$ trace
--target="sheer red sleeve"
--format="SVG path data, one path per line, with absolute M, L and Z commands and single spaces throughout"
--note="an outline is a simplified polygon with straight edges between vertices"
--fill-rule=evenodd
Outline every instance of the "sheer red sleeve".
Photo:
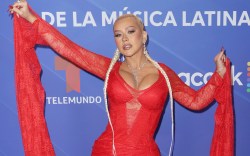
M 15 73 L 16 91 L 18 114 L 24 150 L 26 156 L 54 156 L 55 154 L 52 142 L 51 142 L 44 114 L 45 93 L 40 79 L 41 67 L 34 48 L 36 44 L 40 44 L 47 45 L 51 47 L 62 56 L 76 65 L 85 70 L 103 79 L 104 79 L 111 59 L 102 56 L 89 51 L 81 47 L 74 43 L 36 15 L 38 19 L 32 24 L 20 17 L 19 19 L 14 13 L 14 38 L 15 48 Z
M 54 148 L 50 139 L 46 122 L 44 115 L 44 105 L 45 95 L 43 87 L 40 80 L 41 67 L 35 52 L 34 47 L 36 38 L 31 37 L 35 31 L 31 25 L 31 24 L 22 18 L 17 18 L 16 13 L 14 16 L 14 28 L 15 62 L 15 80 L 18 115 L 25 155 L 28 156 L 55 156 Z
M 169 68 L 167 66 L 163 66 L 164 69 L 169 77 L 172 88 L 173 94 L 174 99 L 182 105 L 189 109 L 194 110 L 200 110 L 204 108 L 210 104 L 214 99 L 218 102 L 218 106 L 215 113 L 215 124 L 213 137 L 210 150 L 210 156 L 234 156 L 234 118 L 232 100 L 231 74 L 230 65 L 230 60 L 227 58 L 226 65 L 227 70 L 223 78 L 223 80 L 217 72 L 214 73 L 206 85 L 205 85 L 197 91 L 194 90 L 188 86 L 179 78 L 177 74 Z
M 80 46 L 73 42 L 61 33 L 55 29 L 55 28 L 39 17 L 38 18 L 33 24 L 34 28 L 34 35 L 37 40 L 36 39 L 36 44 L 41 44 L 50 46 L 55 51 L 64 58 L 83 69 L 103 79 L 105 78 L 106 72 L 108 68 L 111 61 L 111 59 L 98 54 L 92 52 Z
M 214 133 L 211 146 L 210 152 L 210 156 L 234 156 L 234 150 L 235 146 L 234 141 L 234 121 L 233 104 L 232 95 L 231 74 L 231 66 L 230 61 L 228 58 L 226 62 L 226 67 L 227 69 L 223 80 L 223 84 L 217 89 L 215 96 L 216 101 L 218 102 L 218 106 L 215 113 L 215 124 Z
M 222 79 L 218 73 L 216 72 L 212 75 L 209 81 L 202 87 L 198 90 L 197 91 L 193 89 L 184 83 L 179 77 L 173 70 L 166 66 L 164 66 L 164 69 L 168 76 L 169 77 L 173 93 L 173 98 L 179 103 L 185 107 L 192 110 L 200 110 L 208 106 L 214 99 L 215 93 L 217 88 L 221 85 L 223 80 Z

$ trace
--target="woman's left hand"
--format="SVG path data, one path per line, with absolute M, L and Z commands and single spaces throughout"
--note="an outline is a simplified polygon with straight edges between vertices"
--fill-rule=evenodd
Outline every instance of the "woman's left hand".
M 225 49 L 223 48 L 221 48 L 221 51 L 215 56 L 214 61 L 216 65 L 216 72 L 222 77 L 223 77 L 226 71 L 225 62 L 226 62 Z
M 36 17 L 30 12 L 27 1 L 25 0 L 20 0 L 16 1 L 11 7 L 10 5 L 9 11 L 11 14 L 16 13 L 17 17 L 21 17 L 25 19 L 31 23 L 33 23 L 36 19 Z

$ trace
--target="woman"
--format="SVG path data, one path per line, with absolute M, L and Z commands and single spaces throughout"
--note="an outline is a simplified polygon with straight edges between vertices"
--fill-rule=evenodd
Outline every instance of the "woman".
M 160 152 L 154 140 L 154 134 L 159 122 L 166 98 L 169 93 L 172 106 L 172 97 L 186 108 L 193 110 L 200 110 L 208 106 L 214 99 L 216 91 L 223 82 L 223 77 L 226 71 L 225 63 L 226 59 L 223 48 L 215 57 L 216 70 L 206 85 L 197 91 L 193 90 L 182 81 L 175 72 L 165 65 L 157 62 L 151 59 L 146 49 L 147 34 L 141 21 L 135 15 L 124 15 L 118 18 L 115 23 L 113 29 L 115 41 L 117 48 L 113 60 L 89 51 L 77 45 L 64 36 L 29 9 L 26 1 L 20 2 L 16 2 L 10 10 L 11 13 L 16 13 L 17 16 L 22 18 L 17 19 L 23 29 L 20 31 L 25 31 L 23 24 L 28 21 L 29 25 L 27 40 L 31 34 L 33 39 L 30 46 L 31 48 L 36 44 L 43 44 L 48 45 L 52 48 L 59 54 L 83 69 L 99 77 L 105 81 L 104 86 L 105 102 L 109 120 L 106 130 L 102 134 L 95 142 L 93 148 L 92 155 L 101 156 L 118 155 L 128 155 L 159 156 Z M 121 53 L 126 60 L 123 62 L 118 61 Z M 28 61 L 32 60 L 30 56 Z M 170 156 L 172 152 L 170 149 Z

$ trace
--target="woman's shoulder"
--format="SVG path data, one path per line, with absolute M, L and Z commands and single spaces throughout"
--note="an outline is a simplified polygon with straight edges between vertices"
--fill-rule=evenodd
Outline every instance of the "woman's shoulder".
M 158 63 L 163 69 L 169 77 L 169 78 L 173 78 L 178 77 L 177 73 L 173 70 L 172 69 L 172 68 L 163 63 Z
M 118 71 L 120 67 L 120 65 L 123 63 L 121 61 L 117 61 L 114 65 L 112 71 Z
M 165 72 L 174 72 L 170 67 L 165 64 L 161 62 L 157 63 L 162 67 Z

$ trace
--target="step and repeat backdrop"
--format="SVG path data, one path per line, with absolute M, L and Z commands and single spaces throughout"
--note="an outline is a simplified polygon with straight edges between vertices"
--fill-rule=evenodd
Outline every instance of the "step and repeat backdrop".
M 90 50 L 111 58 L 116 48 L 112 30 L 115 19 L 122 14 L 131 13 L 138 15 L 144 23 L 149 36 L 148 50 L 152 58 L 169 66 L 177 73 L 186 84 L 197 90 L 205 84 L 215 70 L 214 57 L 220 50 L 222 46 L 226 49 L 226 55 L 231 59 L 232 65 L 231 69 L 235 118 L 235 144 L 237 156 L 245 156 L 250 154 L 249 146 L 250 142 L 250 48 L 249 44 L 250 38 L 250 3 L 246 1 L 200 1 L 196 0 L 182 1 L 159 0 L 155 1 L 146 0 L 142 1 L 125 0 L 101 0 L 97 1 L 89 0 L 64 1 L 54 0 L 33 1 L 29 0 L 30 5 L 40 16 L 73 41 Z M 45 114 L 50 135 L 57 156 L 90 156 L 94 140 L 103 132 L 108 122 L 104 104 L 103 91 L 103 81 L 80 69 L 58 56 L 54 51 L 49 48 L 37 46 L 36 51 L 43 70 L 41 79 L 46 92 Z M 13 20 L 6 10 L 12 1 L 4 0 L 1 5 L 1 18 L 0 41 L 1 46 L 0 61 L 0 156 L 20 156 L 24 155 L 18 119 L 15 93 L 14 70 Z M 214 127 L 214 115 L 217 103 L 213 103 L 205 110 L 198 112 L 190 111 L 175 102 L 175 137 L 174 156 L 208 156 Z M 160 149 L 162 156 L 168 155 L 171 138 L 171 125 L 170 108 L 167 100 L 166 107 L 163 113 L 161 122 L 157 131 L 155 139 Z

